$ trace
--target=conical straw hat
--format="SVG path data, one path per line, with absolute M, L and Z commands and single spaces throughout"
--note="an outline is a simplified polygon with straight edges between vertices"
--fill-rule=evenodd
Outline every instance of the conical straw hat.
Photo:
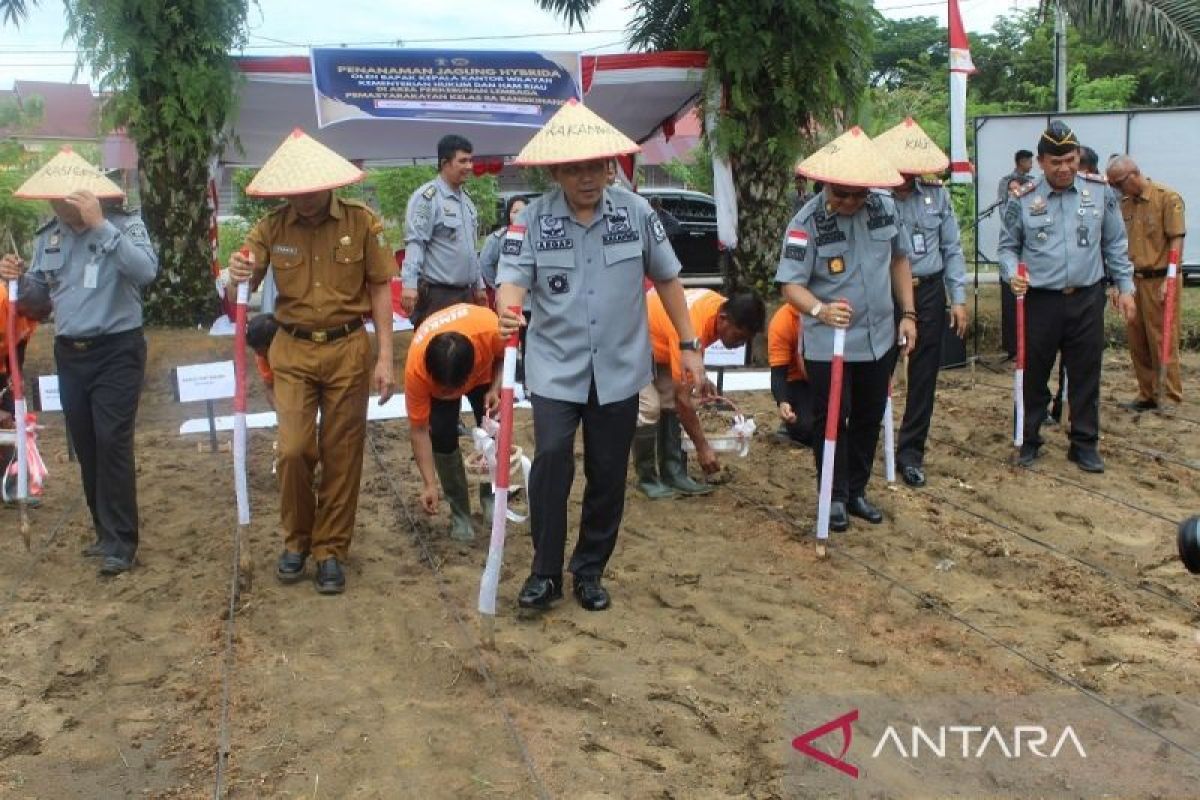
M 331 189 L 354 183 L 365 178 L 365 173 L 340 155 L 296 128 L 272 155 L 246 187 L 245 194 L 258 197 L 273 197 L 303 194 Z
M 64 146 L 60 152 L 40 168 L 13 193 L 15 197 L 26 199 L 61 199 L 77 191 L 90 191 L 98 198 L 122 198 L 126 195 L 119 186 L 104 175 L 102 171 L 88 162 L 68 146 Z
M 833 184 L 858 187 L 888 187 L 901 185 L 905 180 L 864 132 L 856 126 L 808 157 L 797 166 L 796 172 L 812 179 Z
M 901 123 L 876 137 L 874 143 L 901 173 L 911 175 L 922 175 L 941 172 L 949 166 L 949 158 L 910 116 Z
M 639 152 L 641 148 L 625 135 L 573 98 L 557 112 L 524 147 L 513 163 L 520 166 L 551 165 L 608 158 Z

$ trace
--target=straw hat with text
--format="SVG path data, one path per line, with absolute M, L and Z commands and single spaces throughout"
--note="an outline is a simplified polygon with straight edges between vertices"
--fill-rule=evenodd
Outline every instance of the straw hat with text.
M 282 197 L 333 189 L 362 180 L 366 176 L 363 171 L 332 150 L 296 128 L 265 163 L 245 189 L 246 195 L 258 197 Z
M 949 158 L 910 116 L 901 123 L 876 137 L 874 143 L 900 172 L 907 175 L 923 175 L 943 172 L 949 165 Z
M 582 104 L 573 99 L 565 104 L 538 132 L 524 147 L 513 162 L 519 166 L 551 165 L 604 159 L 639 152 L 641 147 Z
M 24 199 L 62 199 L 77 191 L 89 191 L 99 199 L 124 198 L 125 192 L 98 168 L 92 165 L 68 146 L 64 146 L 61 151 L 41 167 L 14 192 L 13 196 Z
M 859 127 L 855 126 L 802 161 L 796 168 L 797 174 L 829 184 L 867 188 L 899 186 L 905 180 L 872 141 Z

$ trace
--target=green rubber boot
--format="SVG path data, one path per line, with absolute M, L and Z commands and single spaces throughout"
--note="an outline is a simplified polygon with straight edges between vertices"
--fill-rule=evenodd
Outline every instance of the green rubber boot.
M 688 475 L 686 459 L 682 446 L 682 429 L 677 413 L 662 411 L 658 429 L 658 456 L 661 479 L 664 484 L 684 495 L 696 496 L 709 494 L 716 488 L 711 485 L 695 481 Z
M 435 468 L 445 497 L 451 509 L 451 522 L 450 535 L 453 540 L 466 542 L 474 540 L 474 532 L 471 523 L 467 476 L 460 452 L 456 450 L 450 453 L 434 453 Z
M 639 426 L 635 430 L 633 453 L 638 489 L 650 500 L 676 497 L 676 492 L 659 480 L 656 458 L 657 425 Z

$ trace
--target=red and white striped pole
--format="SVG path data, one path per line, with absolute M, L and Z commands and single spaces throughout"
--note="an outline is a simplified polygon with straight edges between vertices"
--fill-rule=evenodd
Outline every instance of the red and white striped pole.
M 248 525 L 250 521 L 249 497 L 246 464 L 247 436 L 246 417 L 246 332 L 249 282 L 241 282 L 237 287 L 235 318 L 235 350 L 234 354 L 235 378 L 233 449 L 235 489 L 239 525 Z M 241 254 L 248 259 L 252 257 L 248 248 L 243 248 Z
M 25 503 L 28 497 L 27 411 L 23 390 L 23 383 L 18 356 L 17 325 L 17 307 L 19 292 L 19 280 L 9 280 L 8 285 L 9 304 L 6 325 L 6 339 L 10 384 L 14 402 L 14 413 L 16 428 L 17 475 L 16 498 L 20 511 L 20 521 L 21 533 L 27 549 L 30 547 L 30 532 Z
M 1020 448 L 1023 444 L 1023 436 L 1025 417 L 1025 410 L 1023 393 L 1026 358 L 1026 332 L 1025 297 L 1024 293 L 1015 298 L 1016 302 L 1016 323 L 1017 349 L 1013 383 L 1013 393 L 1015 413 L 1014 446 Z M 1019 262 L 1017 269 L 1017 275 L 1022 278 L 1027 278 L 1027 268 L 1025 262 Z
M 510 462 L 512 446 L 514 394 L 519 331 L 514 331 L 506 342 L 503 361 L 494 483 L 494 507 L 489 551 L 480 586 L 478 609 L 487 622 L 486 636 L 490 639 L 492 634 L 491 625 L 496 613 L 496 604 L 505 542 L 510 478 Z M 520 318 L 521 312 L 520 306 L 511 306 L 510 310 Z
M 1163 398 L 1167 376 L 1167 367 L 1171 357 L 1174 322 L 1176 311 L 1178 286 L 1177 281 L 1179 254 L 1178 250 L 1172 249 L 1169 255 L 1169 261 L 1167 269 L 1163 315 L 1163 325 L 1161 336 L 1158 375 L 1156 390 L 1156 402 L 1161 405 Z
M 841 401 L 844 365 L 845 328 L 834 328 L 834 335 L 830 383 L 823 449 L 818 508 L 817 529 L 817 554 L 824 557 L 825 549 L 825 542 L 829 534 L 829 521 L 835 465 L 838 429 L 841 416 Z

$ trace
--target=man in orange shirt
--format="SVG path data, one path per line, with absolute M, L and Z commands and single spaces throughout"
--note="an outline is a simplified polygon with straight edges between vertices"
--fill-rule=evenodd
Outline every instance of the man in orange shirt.
M 780 432 L 792 442 L 806 446 L 812 446 L 813 425 L 812 396 L 804 366 L 802 350 L 802 323 L 797 308 L 785 302 L 774 314 L 768 328 L 768 362 L 771 369 L 771 389 L 773 397 L 777 404 L 780 418 L 784 424 Z
M 272 343 L 278 331 L 278 324 L 273 314 L 257 314 L 247 323 L 246 334 L 246 344 L 255 352 L 256 367 L 263 382 L 268 402 L 271 408 L 275 409 L 274 386 L 274 374 L 269 361 L 269 351 Z
M 422 508 L 430 515 L 436 513 L 439 500 L 438 482 L 434 480 L 435 471 L 452 513 L 451 538 L 469 542 L 475 536 L 471 524 L 467 477 L 458 445 L 458 428 L 462 396 L 468 397 L 478 425 L 485 410 L 497 407 L 505 345 L 498 333 L 498 316 L 489 309 L 474 304 L 460 303 L 430 314 L 415 333 L 406 358 L 404 388 L 412 448 L 424 484 L 421 496 Z M 480 484 L 479 497 L 485 519 L 490 514 L 493 493 L 489 484 Z
M 720 467 L 715 453 L 706 440 L 687 385 L 682 382 L 681 344 L 656 289 L 646 294 L 650 340 L 654 363 L 654 381 L 639 392 L 638 419 L 633 448 L 639 489 L 652 500 L 677 495 L 703 495 L 712 492 L 712 485 L 695 481 L 689 477 L 682 447 L 681 423 L 695 445 L 699 461 L 706 475 L 717 472 Z M 725 347 L 734 348 L 743 345 L 764 328 L 765 306 L 762 300 L 750 294 L 740 295 L 728 300 L 712 290 L 690 289 L 685 292 L 689 315 L 702 351 L 719 339 Z
M 14 401 L 10 383 L 7 349 L 7 322 L 9 313 L 16 313 L 17 351 L 18 364 L 23 365 L 26 348 L 39 319 L 43 319 L 49 315 L 48 298 L 40 298 L 46 302 L 35 302 L 35 296 L 23 294 L 17 302 L 15 312 L 9 301 L 7 283 L 0 280 L 0 427 L 12 428 L 14 424 Z

